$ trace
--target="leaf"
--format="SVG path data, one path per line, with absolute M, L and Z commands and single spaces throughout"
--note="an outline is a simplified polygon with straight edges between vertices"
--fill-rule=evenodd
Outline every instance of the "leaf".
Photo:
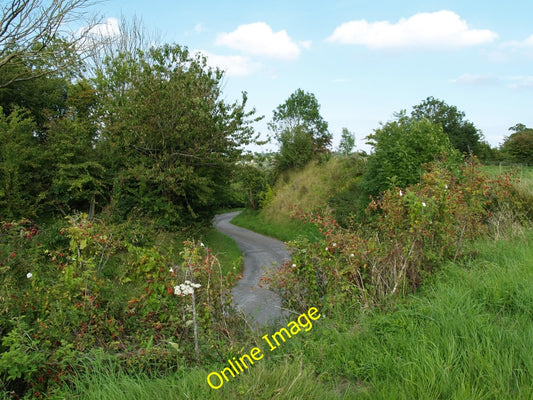
M 178 344 L 174 342 L 168 341 L 168 343 L 178 352 L 176 353 L 181 353 L 181 349 L 180 349 Z

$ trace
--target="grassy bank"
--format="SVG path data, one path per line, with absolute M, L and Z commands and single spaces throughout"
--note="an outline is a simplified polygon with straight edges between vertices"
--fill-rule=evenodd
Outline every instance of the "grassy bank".
M 236 225 L 262 234 L 268 236 L 276 238 L 283 241 L 289 241 L 302 236 L 314 241 L 321 236 L 315 225 L 304 223 L 298 220 L 287 219 L 287 220 L 280 222 L 275 222 L 265 217 L 264 214 L 259 211 L 247 209 L 233 219 L 232 223 Z

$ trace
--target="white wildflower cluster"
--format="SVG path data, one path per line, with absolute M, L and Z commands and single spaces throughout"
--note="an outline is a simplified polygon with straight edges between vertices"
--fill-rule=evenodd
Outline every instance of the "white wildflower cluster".
M 200 288 L 202 286 L 200 284 L 194 283 L 188 280 L 187 280 L 182 284 L 178 285 L 174 287 L 174 294 L 177 295 L 181 296 L 192 295 L 194 291 L 194 289 Z

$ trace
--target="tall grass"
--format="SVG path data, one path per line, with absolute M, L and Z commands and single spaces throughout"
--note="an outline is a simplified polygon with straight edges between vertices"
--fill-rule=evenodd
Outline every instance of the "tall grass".
M 211 399 L 215 400 L 256 399 L 260 400 L 283 399 L 321 400 L 326 399 L 345 399 L 350 398 L 350 384 L 339 388 L 334 382 L 326 384 L 319 380 L 311 367 L 297 360 L 286 360 L 273 366 L 265 363 L 254 366 L 250 373 L 239 376 L 224 384 L 222 388 L 215 390 L 208 386 L 206 377 L 209 372 L 203 369 L 185 370 L 165 377 L 153 378 L 140 374 L 134 374 L 117 371 L 110 365 L 97 364 L 89 367 L 87 373 L 74 379 L 69 386 L 54 395 L 51 399 L 86 400 L 170 400 L 194 399 L 198 400 Z

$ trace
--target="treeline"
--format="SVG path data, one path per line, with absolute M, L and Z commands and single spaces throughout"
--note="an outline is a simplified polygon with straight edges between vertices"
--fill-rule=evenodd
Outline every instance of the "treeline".
M 79 48 L 61 38 L 52 38 L 46 42 L 46 48 L 55 47 L 55 52 L 46 52 L 38 41 L 31 48 L 42 47 L 41 57 L 24 50 L 23 44 L 13 43 L 1 50 L 8 61 L 0 66 L 0 219 L 26 218 L 39 219 L 81 211 L 92 214 L 103 211 L 115 218 L 124 218 L 130 215 L 149 217 L 165 228 L 206 221 L 221 206 L 232 202 L 228 185 L 244 147 L 253 140 L 254 110 L 246 111 L 246 95 L 239 101 L 227 104 L 222 95 L 223 71 L 207 67 L 206 59 L 178 45 L 161 45 L 146 49 L 136 48 L 114 52 L 89 68 Z
M 456 165 L 463 159 L 474 156 L 483 163 L 527 166 L 533 164 L 533 129 L 519 123 L 509 129 L 510 133 L 499 147 L 492 147 L 485 139 L 480 129 L 467 119 L 464 112 L 442 100 L 430 96 L 417 105 L 413 106 L 410 114 L 404 109 L 394 114 L 394 118 L 386 123 L 382 123 L 369 135 L 365 137 L 372 150 L 371 154 L 355 149 L 356 135 L 347 128 L 342 129 L 341 139 L 337 149 L 332 148 L 332 135 L 326 122 L 320 114 L 320 105 L 314 94 L 298 89 L 283 103 L 274 110 L 272 119 L 268 125 L 273 139 L 278 145 L 278 151 L 269 155 L 255 158 L 255 164 L 248 164 L 245 169 L 247 178 L 238 182 L 245 187 L 244 193 L 248 193 L 248 206 L 257 209 L 268 204 L 273 195 L 273 188 L 280 178 L 286 179 L 287 172 L 301 169 L 313 161 L 322 163 L 332 156 L 347 160 L 352 176 L 332 200 L 333 209 L 337 210 L 338 220 L 345 219 L 347 214 L 363 213 L 370 200 L 386 190 L 419 182 L 425 165 L 436 160 L 447 159 L 450 165 Z M 350 203 L 340 208 L 338 203 Z

